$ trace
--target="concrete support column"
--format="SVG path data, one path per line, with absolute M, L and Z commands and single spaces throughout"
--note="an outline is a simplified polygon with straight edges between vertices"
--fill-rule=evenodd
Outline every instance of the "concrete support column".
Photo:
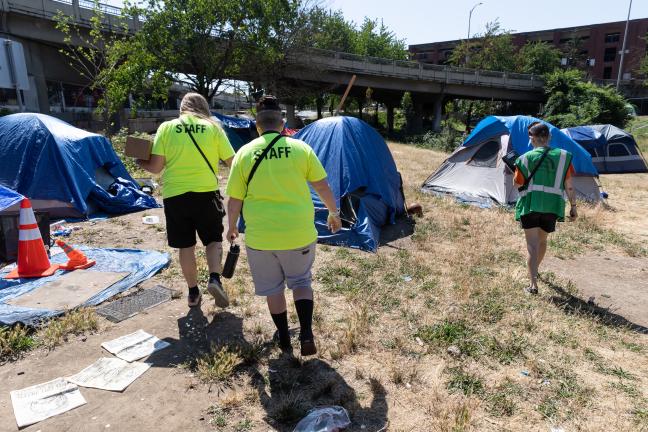
M 291 104 L 287 104 L 286 107 L 286 127 L 291 128 L 295 128 L 297 127 L 295 115 L 295 105 Z
M 389 135 L 393 134 L 394 128 L 394 105 L 390 103 L 388 103 L 387 105 L 386 103 L 387 115 L 387 127 L 388 133 Z
M 443 111 L 443 103 L 444 99 L 442 95 L 438 95 L 434 100 L 433 111 L 434 120 L 433 121 L 433 131 L 440 132 L 441 128 L 441 123 Z
M 79 0 L 72 0 L 72 6 L 75 20 L 79 20 L 81 16 L 80 11 L 80 9 Z
M 30 42 L 22 45 L 26 49 L 25 56 L 28 60 L 27 66 L 29 74 L 33 76 L 36 88 L 29 91 L 36 91 L 38 99 L 39 113 L 50 114 L 50 108 L 48 96 L 48 92 L 41 52 L 39 45 L 35 42 Z
M 322 112 L 324 101 L 322 97 L 317 95 L 316 100 L 317 118 L 318 120 L 323 118 Z

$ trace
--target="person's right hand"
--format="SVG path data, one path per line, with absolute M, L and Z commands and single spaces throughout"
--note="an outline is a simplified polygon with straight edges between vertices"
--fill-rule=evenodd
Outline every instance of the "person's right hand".
M 327 220 L 327 225 L 329 229 L 333 234 L 337 232 L 341 229 L 342 225 L 341 218 L 337 215 L 329 213 Z
M 234 242 L 239 235 L 239 232 L 237 228 L 235 227 L 230 227 L 228 230 L 226 237 L 227 239 L 230 243 L 234 243 Z
M 578 216 L 577 209 L 575 206 L 571 206 L 570 211 L 570 218 L 573 220 L 577 219 Z

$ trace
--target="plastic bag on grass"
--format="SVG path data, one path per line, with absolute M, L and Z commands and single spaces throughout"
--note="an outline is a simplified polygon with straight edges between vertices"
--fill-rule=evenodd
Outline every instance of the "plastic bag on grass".
M 293 432 L 338 432 L 350 426 L 351 423 L 347 412 L 343 407 L 337 406 L 332 406 L 330 407 L 326 407 L 314 408 L 297 424 Z

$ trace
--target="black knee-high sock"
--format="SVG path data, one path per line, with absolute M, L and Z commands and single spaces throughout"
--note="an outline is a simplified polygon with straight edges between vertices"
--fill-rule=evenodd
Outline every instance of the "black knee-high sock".
M 296 310 L 300 323 L 300 339 L 302 340 L 313 339 L 312 326 L 312 321 L 314 304 L 313 300 L 303 299 L 301 300 L 295 300 L 295 306 Z
M 284 346 L 290 345 L 290 337 L 289 332 L 287 315 L 287 311 L 277 314 L 271 314 L 274 323 L 278 330 L 280 343 L 283 347 Z

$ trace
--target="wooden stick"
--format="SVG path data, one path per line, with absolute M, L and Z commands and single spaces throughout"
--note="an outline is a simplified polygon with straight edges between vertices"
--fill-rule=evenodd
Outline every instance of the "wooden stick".
M 351 79 L 339 104 L 335 113 L 335 116 L 339 115 L 340 110 L 341 110 L 348 95 L 351 89 L 354 84 L 356 79 L 356 75 L 354 74 Z

